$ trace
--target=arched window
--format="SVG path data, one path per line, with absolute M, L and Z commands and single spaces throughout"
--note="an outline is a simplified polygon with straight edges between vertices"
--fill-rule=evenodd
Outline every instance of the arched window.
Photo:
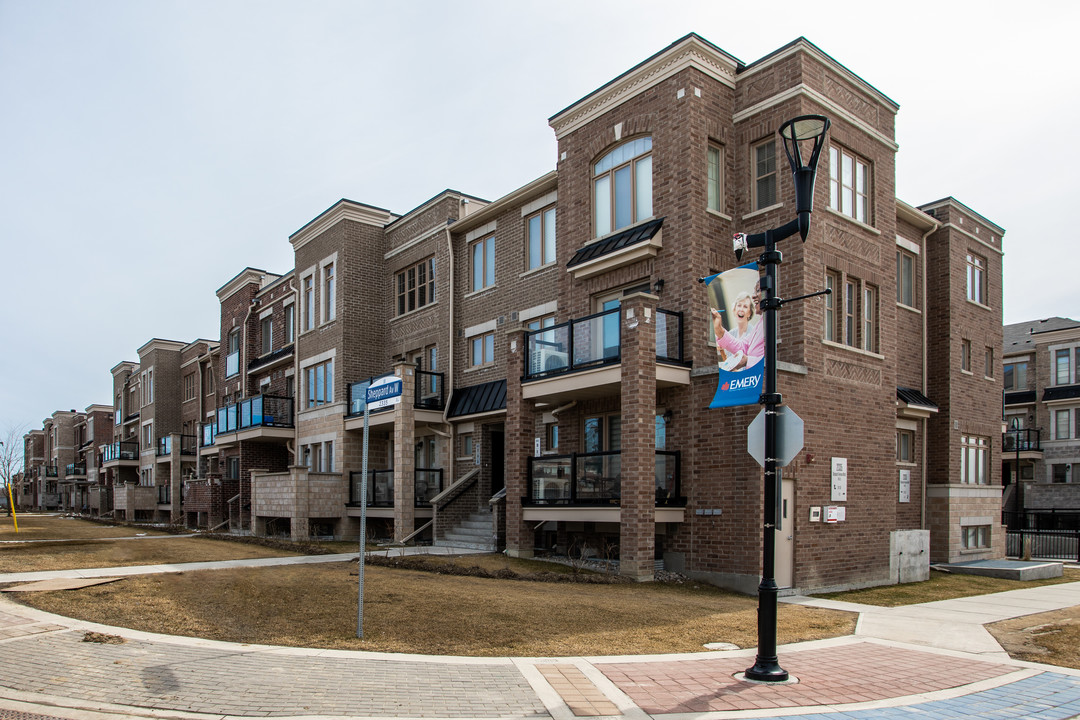
M 604 156 L 594 165 L 593 180 L 594 186 L 595 236 L 600 237 L 652 216 L 652 138 L 645 135 L 618 146 Z

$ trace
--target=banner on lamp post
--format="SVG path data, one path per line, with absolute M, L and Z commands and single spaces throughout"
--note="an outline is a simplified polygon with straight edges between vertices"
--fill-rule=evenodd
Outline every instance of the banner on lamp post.
M 717 389 L 709 408 L 717 408 L 757 404 L 762 391 L 765 346 L 764 319 L 759 307 L 760 295 L 760 276 L 757 263 L 752 263 L 705 278 L 710 312 L 708 331 L 711 344 L 716 348 L 719 373 Z

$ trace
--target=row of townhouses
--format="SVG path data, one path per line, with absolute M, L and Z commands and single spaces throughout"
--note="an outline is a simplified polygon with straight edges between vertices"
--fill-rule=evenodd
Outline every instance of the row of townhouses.
M 708 410 L 719 376 L 703 277 L 735 267 L 731 235 L 779 226 L 794 217 L 794 192 L 777 128 L 794 115 L 823 114 L 833 123 L 819 169 L 810 237 L 785 241 L 778 294 L 788 298 L 830 288 L 833 294 L 785 306 L 779 314 L 779 390 L 805 423 L 805 446 L 783 470 L 776 575 L 781 586 L 814 589 L 897 582 L 916 564 L 1003 556 L 1001 431 L 1002 228 L 951 197 L 915 207 L 895 197 L 897 103 L 801 37 L 750 65 L 691 33 L 549 118 L 558 143 L 556 169 L 492 202 L 449 189 L 403 214 L 343 198 L 289 236 L 296 265 L 282 275 L 248 267 L 220 286 L 220 334 L 189 342 L 153 339 L 113 369 L 113 405 L 57 413 L 26 437 L 27 478 L 19 501 L 107 516 L 263 535 L 358 537 L 363 510 L 371 538 L 502 548 L 512 556 L 573 552 L 618 560 L 621 574 L 648 580 L 659 565 L 748 593 L 757 587 L 761 563 L 762 470 L 747 452 L 747 429 L 759 406 Z M 366 496 L 362 492 L 365 389 L 387 373 L 402 379 L 404 402 L 369 412 Z M 836 467 L 846 467 L 845 492 L 836 493 Z

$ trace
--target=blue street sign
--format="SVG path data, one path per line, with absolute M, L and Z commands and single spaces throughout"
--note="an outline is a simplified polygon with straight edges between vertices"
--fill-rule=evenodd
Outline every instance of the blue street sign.
M 395 376 L 385 376 L 374 381 L 366 390 L 366 403 L 369 410 L 377 409 L 399 403 L 401 398 L 403 386 L 402 379 Z

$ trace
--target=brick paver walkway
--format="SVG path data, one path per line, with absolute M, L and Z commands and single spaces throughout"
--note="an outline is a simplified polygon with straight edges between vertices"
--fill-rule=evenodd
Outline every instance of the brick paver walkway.
M 784 652 L 782 665 L 799 682 L 790 684 L 766 685 L 738 680 L 732 676 L 753 664 L 753 659 L 744 657 L 666 662 L 621 662 L 597 665 L 599 669 L 648 714 L 686 713 L 841 705 L 879 700 L 942 690 L 1009 674 L 1018 668 L 1013 666 L 867 643 L 858 643 L 824 649 Z

